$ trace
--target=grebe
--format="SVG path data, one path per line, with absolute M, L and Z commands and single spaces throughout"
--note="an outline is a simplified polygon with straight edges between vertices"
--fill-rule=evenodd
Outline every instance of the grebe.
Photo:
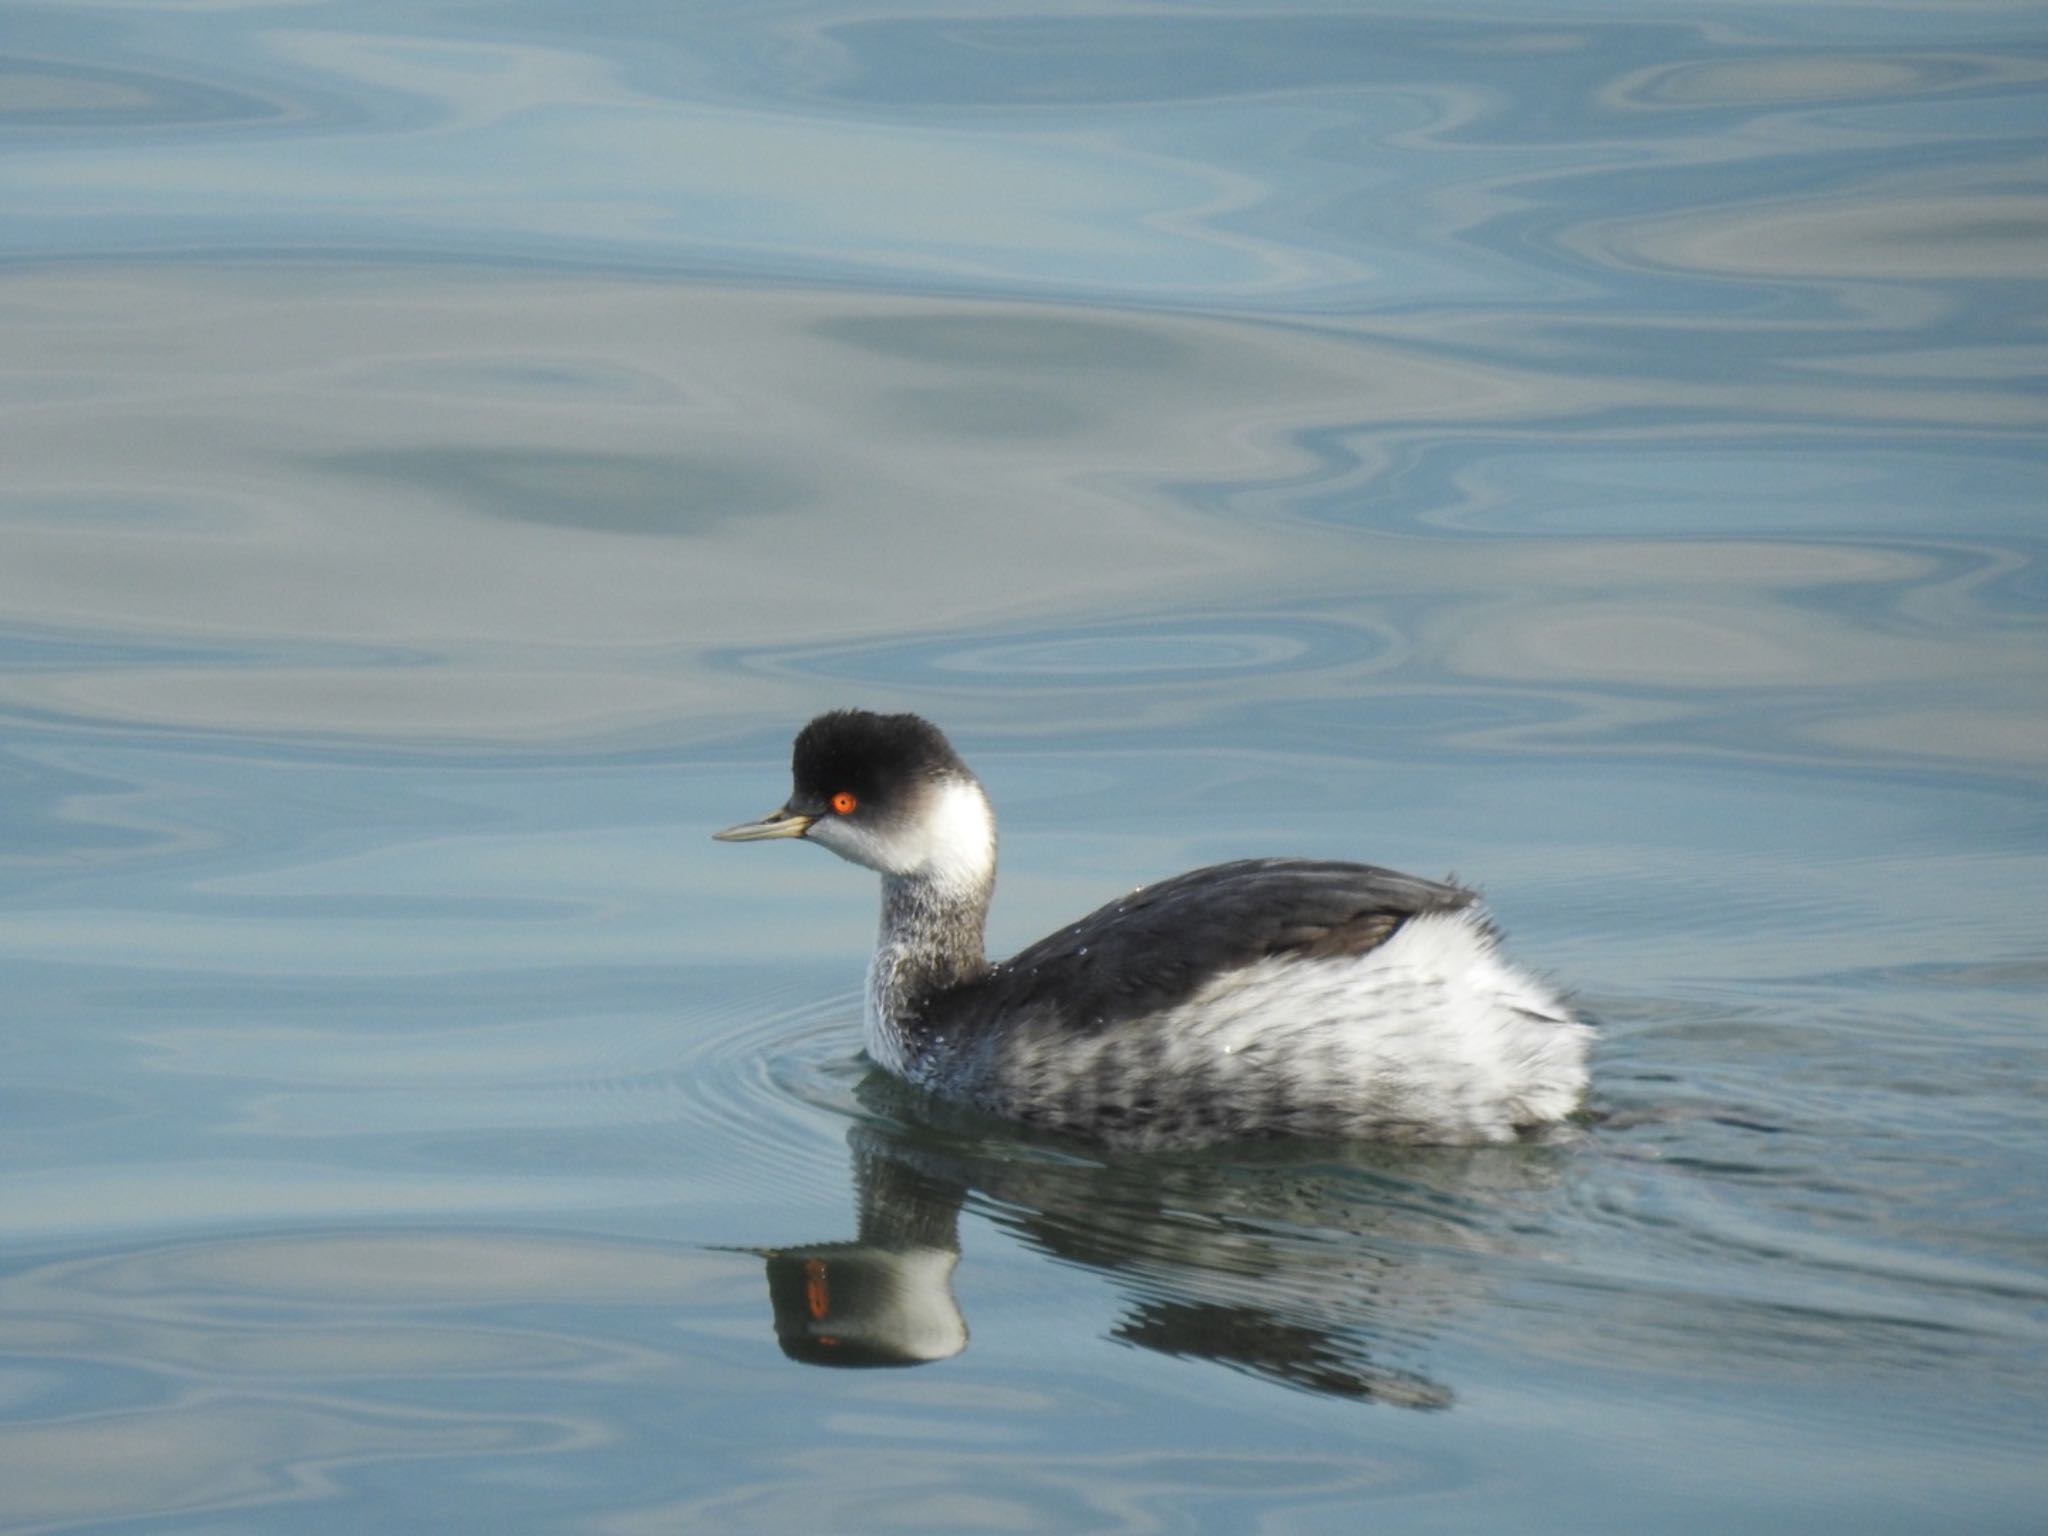
M 865 992 L 864 1045 L 874 1063 L 922 1090 L 1018 1121 L 1128 1149 L 1182 1149 L 1241 1139 L 1291 1137 L 1458 1144 L 1507 1141 L 1570 1116 L 1585 1094 L 1590 1031 L 1549 987 L 1507 963 L 1474 891 L 1362 864 L 1263 858 L 1207 867 L 1134 891 L 997 965 L 985 959 L 984 930 L 997 864 L 995 818 L 981 785 L 939 730 L 921 717 L 840 710 L 816 717 L 795 738 L 790 799 L 770 815 L 714 834 L 724 841 L 805 838 L 882 875 L 881 924 Z

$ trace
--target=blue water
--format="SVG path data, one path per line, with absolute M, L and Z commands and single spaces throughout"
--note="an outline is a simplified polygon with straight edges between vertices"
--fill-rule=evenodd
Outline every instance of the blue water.
M 0 1531 L 2031 1531 L 2048 1496 L 2048 796 L 2047 23 L 2025 4 L 1146 5 L 122 4 L 0 5 Z M 813 849 L 718 847 L 705 834 L 780 802 L 794 727 L 848 702 L 938 718 L 991 787 L 1005 835 L 992 945 L 1012 949 L 1124 888 L 1208 860 L 1279 851 L 1365 859 L 1482 883 L 1518 957 L 1570 985 L 1601 1026 L 1595 1127 L 1567 1147 L 1111 1160 L 925 1118 L 856 1057 L 871 882 Z M 824 1261 L 875 1317 L 835 1346 L 796 1342 Z M 851 1371 L 804 1363 L 882 1339 L 925 1364 Z

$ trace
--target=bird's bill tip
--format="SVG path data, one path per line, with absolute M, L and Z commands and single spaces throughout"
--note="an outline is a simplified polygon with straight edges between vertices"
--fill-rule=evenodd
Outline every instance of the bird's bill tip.
M 738 824 L 712 834 L 715 840 L 737 842 L 803 837 L 814 818 L 793 812 L 785 807 L 755 821 Z

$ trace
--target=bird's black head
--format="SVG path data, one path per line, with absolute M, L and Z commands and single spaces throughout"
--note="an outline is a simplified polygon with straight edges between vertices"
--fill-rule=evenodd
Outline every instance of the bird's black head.
M 917 715 L 841 710 L 817 716 L 797 735 L 792 752 L 793 790 L 786 804 L 768 817 L 716 834 L 729 842 L 801 837 L 824 844 L 842 857 L 885 874 L 923 877 L 985 894 L 993 879 L 995 840 L 993 816 L 977 780 L 938 729 Z
M 792 753 L 792 810 L 818 815 L 901 810 L 929 786 L 944 779 L 971 780 L 973 776 L 937 727 L 915 714 L 883 715 L 861 710 L 837 710 L 815 717 L 796 737 Z

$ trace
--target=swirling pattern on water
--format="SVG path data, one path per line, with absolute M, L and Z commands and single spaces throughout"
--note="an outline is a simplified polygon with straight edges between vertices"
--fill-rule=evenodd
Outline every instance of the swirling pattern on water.
M 1290 673 L 1342 669 L 1355 676 L 1388 642 L 1364 627 L 1316 622 L 1305 614 L 1261 616 L 1212 615 L 1197 623 L 1184 617 L 1002 637 L 981 633 L 954 637 L 932 636 L 886 644 L 776 651 L 735 656 L 729 663 L 736 671 L 972 695 L 1011 690 L 1074 691 L 1228 687 L 1234 674 L 1254 674 L 1264 680 Z
M 1682 16 L 1595 4 L 987 6 L 824 0 L 789 5 L 25 4 L 10 6 L 0 105 L 0 951 L 9 1008 L 0 1141 L 0 1526 L 57 1531 L 140 1523 L 531 1530 L 1501 1527 L 2032 1531 L 2039 1524 L 2044 1285 L 2039 931 L 2048 755 L 2040 135 L 2048 53 L 2027 6 L 1711 4 Z M 858 701 L 942 716 L 1005 816 L 996 948 L 1023 943 L 1126 886 L 1216 858 L 1290 850 L 1480 879 L 1522 958 L 1574 985 L 1602 1024 L 1599 1123 L 1569 1149 L 1122 1164 L 927 1115 L 862 1070 L 855 1015 L 873 892 L 811 850 L 715 850 L 702 836 L 780 798 L 790 729 L 817 707 Z M 916 1371 L 827 1373 L 786 1363 L 768 1257 L 890 1239 L 965 1318 L 964 1346 Z

